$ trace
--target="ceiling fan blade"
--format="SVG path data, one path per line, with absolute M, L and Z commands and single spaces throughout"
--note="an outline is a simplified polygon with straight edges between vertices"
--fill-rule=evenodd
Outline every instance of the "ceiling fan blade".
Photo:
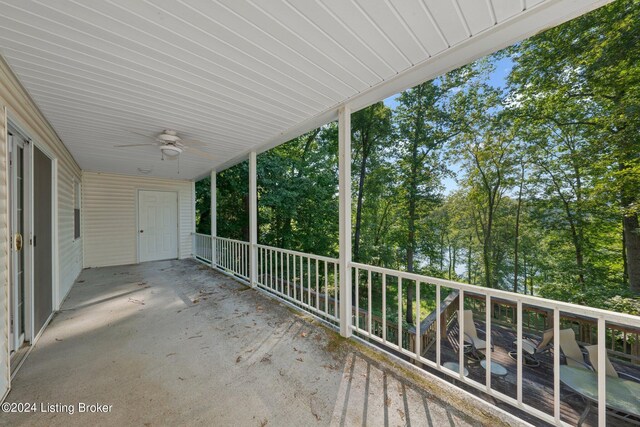
M 188 139 L 190 140 L 181 140 L 181 144 L 182 143 L 188 146 L 192 146 L 203 147 L 207 145 L 203 142 L 198 140 L 194 140 Z
M 192 147 L 187 147 L 186 151 L 192 153 L 193 153 L 206 158 L 210 160 L 215 160 L 216 158 L 210 154 Z
M 129 130 L 129 132 L 137 135 L 142 136 L 146 138 L 151 139 L 154 141 L 156 141 L 156 136 L 149 136 L 149 135 L 134 131 Z
M 115 147 L 119 148 L 123 147 L 128 147 L 147 146 L 153 146 L 157 144 L 151 143 L 145 143 L 143 144 L 135 144 L 117 145 L 112 146 Z

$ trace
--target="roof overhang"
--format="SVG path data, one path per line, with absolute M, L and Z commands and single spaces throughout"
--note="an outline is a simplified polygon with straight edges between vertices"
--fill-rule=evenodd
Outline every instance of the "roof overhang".
M 254 2 L 229 0 L 142 3 L 123 0 L 88 4 L 67 2 L 39 3 L 14 0 L 5 2 L 0 20 L 0 52 L 84 170 L 137 175 L 138 168 L 152 169 L 151 176 L 196 179 L 206 175 L 211 169 L 222 170 L 246 158 L 250 151 L 262 152 L 337 118 L 337 108 L 346 104 L 357 110 L 608 3 L 608 0 L 445 0 L 360 2 L 339 0 Z M 175 161 L 160 161 L 160 149 L 148 146 L 119 149 L 113 145 L 144 143 L 148 140 L 133 131 L 151 136 L 166 129 L 177 129 L 184 138 L 201 140 L 213 161 L 188 150 L 180 158 L 180 176 Z

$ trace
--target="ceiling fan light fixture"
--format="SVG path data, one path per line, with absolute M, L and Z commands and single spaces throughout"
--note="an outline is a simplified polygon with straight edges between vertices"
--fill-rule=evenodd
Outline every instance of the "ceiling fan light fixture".
M 183 152 L 182 148 L 179 147 L 174 145 L 166 144 L 159 147 L 163 155 L 172 158 L 176 157 L 182 153 Z

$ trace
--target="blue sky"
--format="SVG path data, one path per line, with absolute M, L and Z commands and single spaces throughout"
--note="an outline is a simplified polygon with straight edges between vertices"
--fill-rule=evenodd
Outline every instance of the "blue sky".
M 489 76 L 489 83 L 493 86 L 503 88 L 506 86 L 506 80 L 514 65 L 513 60 L 509 57 L 505 57 L 493 62 L 494 69 Z M 447 177 L 443 179 L 442 183 L 444 187 L 444 193 L 449 194 L 457 189 L 457 184 L 453 177 Z M 383 101 L 386 106 L 392 109 L 396 108 L 398 104 L 397 100 L 398 94 L 396 94 L 387 98 Z M 449 169 L 456 173 L 460 170 L 459 165 L 453 164 L 449 165 Z

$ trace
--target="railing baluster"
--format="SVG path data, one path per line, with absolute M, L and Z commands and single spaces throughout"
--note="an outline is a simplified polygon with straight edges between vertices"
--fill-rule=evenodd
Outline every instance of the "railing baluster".
M 554 355 L 553 353 L 554 361 L 554 417 L 556 424 L 560 424 L 560 336 L 560 312 L 557 306 L 554 310 L 553 326 L 554 330 Z
M 402 342 L 402 301 L 403 303 L 402 296 L 402 285 L 403 279 L 399 275 L 397 279 L 398 280 L 397 284 L 398 288 L 397 320 L 398 338 L 397 336 L 398 349 L 401 353 L 403 347 Z
M 598 318 L 597 327 L 598 327 L 597 334 L 598 370 L 597 368 L 598 400 L 598 426 L 606 426 L 606 403 L 607 399 L 606 392 L 606 360 L 607 356 L 606 341 L 606 325 L 605 318 L 601 316 Z
M 355 325 L 355 330 L 359 331 L 360 327 L 359 304 L 359 270 L 357 267 L 354 269 L 355 273 L 355 281 L 354 285 L 355 289 L 355 313 L 356 313 L 354 326 Z
M 324 310 L 327 315 L 329 315 L 328 302 L 328 267 L 326 259 L 324 262 L 324 307 L 325 305 Z
M 307 303 L 310 307 L 312 306 L 311 297 L 311 260 L 308 256 L 306 259 L 307 263 Z
M 386 273 L 383 273 L 382 278 L 382 336 L 383 340 L 386 344 L 387 339 L 386 338 L 387 334 L 386 325 Z
M 283 257 L 283 253 L 284 252 L 280 251 L 280 292 L 283 293 L 284 293 L 284 272 Z
M 416 307 L 415 330 L 415 337 L 414 352 L 415 350 L 417 360 L 420 361 L 421 355 L 422 342 L 421 325 L 421 304 L 420 287 L 421 289 L 420 281 L 416 280 L 415 282 L 416 286 Z
M 436 335 L 436 363 L 437 369 L 441 369 L 441 342 L 442 324 L 441 317 L 442 319 L 441 306 L 441 285 L 436 283 L 436 326 L 437 330 Z M 445 328 L 447 327 L 445 318 Z
M 293 290 L 293 299 L 297 301 L 297 289 L 296 270 L 296 255 L 294 254 L 292 258 L 292 266 L 293 272 L 292 270 Z
M 461 288 L 459 291 L 459 309 L 458 314 L 459 336 L 459 353 L 458 357 L 459 361 L 459 376 L 462 381 L 464 378 L 464 316 L 464 292 Z
M 367 315 L 368 329 L 369 335 L 371 338 L 372 332 L 372 282 L 371 277 L 372 275 L 371 270 L 368 270 L 368 280 L 367 284 L 368 288 L 368 310 Z
M 315 260 L 315 279 L 316 291 L 315 302 L 316 310 L 320 310 L 319 307 L 319 299 L 320 295 L 319 288 L 319 261 L 317 257 Z
M 492 309 L 491 296 L 487 293 L 485 301 L 485 317 L 486 337 L 485 335 L 486 343 L 486 348 L 485 352 L 486 356 L 485 379 L 486 388 L 488 393 L 491 394 L 491 364 L 492 358 L 491 345 L 491 322 L 492 320 L 491 315 Z
M 339 294 L 338 281 L 338 274 L 342 274 L 343 273 L 338 271 L 338 263 L 334 263 L 334 317 L 339 320 L 338 301 Z
M 517 303 L 517 311 L 516 315 L 517 327 L 517 372 L 516 385 L 517 389 L 516 393 L 518 405 L 522 405 L 523 397 L 522 393 L 523 385 L 523 350 L 522 346 L 523 334 L 523 325 L 522 300 L 518 298 Z
M 303 260 L 303 256 L 300 256 L 300 300 L 303 304 L 304 302 L 304 275 Z

